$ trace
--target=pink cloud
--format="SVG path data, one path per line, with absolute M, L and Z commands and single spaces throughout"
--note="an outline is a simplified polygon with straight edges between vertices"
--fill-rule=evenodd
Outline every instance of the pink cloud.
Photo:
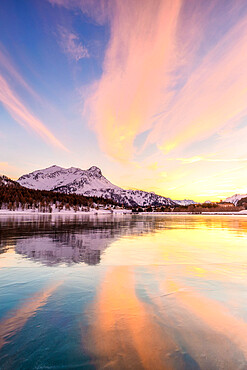
M 0 70 L 2 71 L 5 76 L 6 72 L 10 77 L 10 78 L 21 86 L 31 95 L 36 99 L 40 101 L 42 101 L 41 100 L 38 94 L 31 88 L 18 71 L 16 67 L 12 61 L 8 53 L 5 49 L 3 45 L 0 42 Z
M 41 98 L 29 85 L 18 71 L 8 54 L 4 47 L 0 44 L 0 89 L 0 100 L 15 120 L 27 129 L 30 129 L 34 131 L 46 141 L 57 147 L 58 147 L 67 151 L 67 149 L 49 130 L 46 126 L 31 113 L 29 111 L 17 96 L 13 89 L 10 85 L 8 81 L 13 81 L 16 85 L 17 84 L 23 88 L 33 97 L 38 101 L 42 102 Z M 4 75 L 8 76 L 8 80 L 4 77 L 2 76 Z
M 174 41 L 177 22 L 181 5 L 179 0 L 160 2 L 149 1 L 139 2 L 129 0 L 124 2 L 115 0 L 114 14 L 111 20 L 111 38 L 106 52 L 103 75 L 98 83 L 94 92 L 87 100 L 87 107 L 90 113 L 90 124 L 97 134 L 101 148 L 109 155 L 118 160 L 123 161 L 132 157 L 134 151 L 133 142 L 137 134 L 152 127 L 152 115 L 157 111 L 163 89 L 169 85 L 169 79 L 168 72 L 171 68 L 174 51 Z M 169 99 L 169 93 L 165 98 Z
M 63 150 L 68 151 L 68 150 L 49 130 L 44 124 L 31 113 L 29 111 L 24 105 L 18 98 L 14 92 L 13 92 L 8 83 L 4 78 L 4 77 L 0 75 L 0 100 L 5 107 L 9 112 L 13 118 L 25 128 L 33 131 L 37 134 L 44 140 L 50 143 L 54 146 Z
M 137 1 L 131 0 L 97 1 L 99 7 L 95 7 L 95 2 L 86 0 L 48 0 L 54 5 L 80 9 L 100 22 L 109 20 L 110 30 L 110 39 L 105 55 L 102 78 L 94 84 L 93 93 L 87 98 L 86 105 L 90 125 L 97 135 L 101 147 L 105 153 L 117 160 L 124 161 L 133 158 L 135 153 L 134 140 L 140 133 L 150 130 L 146 144 L 155 144 L 165 152 L 175 149 L 182 151 L 185 147 L 219 132 L 229 125 L 236 125 L 246 112 L 247 60 L 247 17 L 239 13 L 245 1 L 239 0 L 226 6 L 219 0 L 206 2 L 193 0 L 189 2 L 182 0 L 153 1 L 149 0 Z
M 247 98 L 247 74 L 246 70 L 247 60 L 247 17 L 245 17 L 235 25 L 216 45 L 203 59 L 200 65 L 190 75 L 186 83 L 173 101 L 160 118 L 158 123 L 151 133 L 148 138 L 147 143 L 157 143 L 164 152 L 168 152 L 175 149 L 181 150 L 197 141 L 208 138 L 214 134 L 220 134 L 221 130 L 230 127 L 235 127 L 247 112 L 246 100 Z

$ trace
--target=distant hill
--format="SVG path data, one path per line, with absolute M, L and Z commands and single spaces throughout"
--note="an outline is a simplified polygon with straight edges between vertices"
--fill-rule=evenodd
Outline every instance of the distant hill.
M 247 194 L 236 194 L 232 196 L 225 199 L 225 202 L 229 202 L 235 204 L 233 205 L 237 205 L 240 199 L 241 200 L 243 198 L 247 197 Z
M 183 200 L 174 200 L 174 202 L 180 206 L 187 206 L 193 204 L 197 204 L 199 203 L 192 200 L 189 200 L 185 199 Z

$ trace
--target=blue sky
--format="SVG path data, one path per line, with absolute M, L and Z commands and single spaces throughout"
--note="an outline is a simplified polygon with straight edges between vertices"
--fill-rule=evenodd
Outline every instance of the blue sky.
M 41 120 L 62 143 L 68 148 L 69 152 L 58 150 L 42 140 L 32 130 L 28 131 L 24 130 L 6 110 L 5 106 L 1 106 L 1 161 L 10 163 L 13 167 L 19 168 L 17 176 L 24 170 L 46 165 L 54 162 L 70 166 L 70 163 L 82 166 L 90 165 L 98 156 L 96 136 L 86 127 L 87 123 L 82 119 L 83 101 L 83 86 L 100 77 L 104 46 L 107 41 L 107 27 L 90 24 L 80 15 L 81 22 L 73 21 L 72 15 L 65 8 L 58 9 L 45 1 L 3 1 L 1 5 L 0 20 L 2 30 L 1 35 L 1 49 L 6 59 L 6 63 L 1 65 L 1 71 L 19 98 L 32 113 Z M 76 60 L 73 54 L 69 54 L 63 47 L 62 30 L 66 33 L 78 36 L 77 45 L 82 43 L 94 52 L 93 42 L 101 44 L 101 52 L 98 47 L 94 57 L 83 58 Z M 18 81 L 13 71 L 6 71 L 5 64 L 9 62 L 22 81 Z M 93 159 L 85 155 L 86 150 L 91 153 Z M 76 145 L 76 154 L 74 151 Z
M 247 5 L 245 1 L 221 0 L 198 1 L 142 0 L 41 0 L 1 0 L 0 9 L 0 172 L 14 178 L 28 172 L 55 164 L 65 167 L 73 166 L 83 168 L 96 164 L 111 181 L 126 188 L 139 188 L 175 198 L 191 197 L 197 200 L 220 199 L 237 192 L 247 192 L 247 152 L 245 142 L 247 131 L 246 119 L 247 111 L 246 86 L 247 80 L 246 63 Z

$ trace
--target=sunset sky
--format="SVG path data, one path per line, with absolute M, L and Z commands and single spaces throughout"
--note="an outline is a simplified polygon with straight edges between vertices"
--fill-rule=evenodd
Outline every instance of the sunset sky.
M 100 167 L 104 175 L 113 183 L 125 188 L 135 188 L 154 192 L 173 199 L 220 200 L 236 193 L 247 193 L 247 0 L 36 0 L 0 0 L 0 173 L 16 179 L 23 174 L 55 164 L 64 167 L 78 167 L 86 169 L 93 165 Z

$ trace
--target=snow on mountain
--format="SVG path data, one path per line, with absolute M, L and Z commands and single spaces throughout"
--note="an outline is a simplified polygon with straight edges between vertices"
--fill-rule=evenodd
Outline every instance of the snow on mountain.
M 192 200 L 189 200 L 185 199 L 183 200 L 174 200 L 174 202 L 178 205 L 183 206 L 187 206 L 193 204 L 198 204 L 198 203 Z
M 163 197 L 151 192 L 147 192 L 139 190 L 125 190 L 120 188 L 116 188 L 118 189 L 94 190 L 87 191 L 82 195 L 89 196 L 93 196 L 102 197 L 107 199 L 111 199 L 116 202 L 122 204 L 132 206 L 147 206 L 151 205 L 158 206 L 164 206 L 168 205 L 173 206 L 177 205 L 169 198 Z
M 243 198 L 247 197 L 247 194 L 236 194 L 232 196 L 225 199 L 225 202 L 229 202 L 235 204 L 233 205 L 237 205 L 238 201 Z
M 82 170 L 78 168 L 73 167 L 66 169 L 55 165 L 48 168 L 40 170 L 37 170 L 29 174 L 21 176 L 17 181 L 23 186 L 34 189 L 45 190 L 54 190 L 69 193 L 83 194 L 86 191 L 93 189 L 99 189 L 118 188 L 108 181 L 102 174 L 100 169 L 94 166 L 86 170 Z
M 47 190 L 51 190 L 69 194 L 72 193 L 80 194 L 88 196 L 102 197 L 108 199 L 112 199 L 116 202 L 130 206 L 163 205 L 177 205 L 169 198 L 163 197 L 151 192 L 147 192 L 139 190 L 125 190 L 113 184 L 102 175 L 101 171 L 98 167 L 93 166 L 87 170 L 83 170 L 78 168 L 73 167 L 66 169 L 55 165 L 48 168 L 34 171 L 34 172 L 22 176 L 16 181 L 23 186 L 32 189 Z
M 16 181 L 12 180 L 6 176 L 4 175 L 0 175 L 0 186 L 5 186 L 9 187 L 10 186 L 19 186 L 19 185 Z

